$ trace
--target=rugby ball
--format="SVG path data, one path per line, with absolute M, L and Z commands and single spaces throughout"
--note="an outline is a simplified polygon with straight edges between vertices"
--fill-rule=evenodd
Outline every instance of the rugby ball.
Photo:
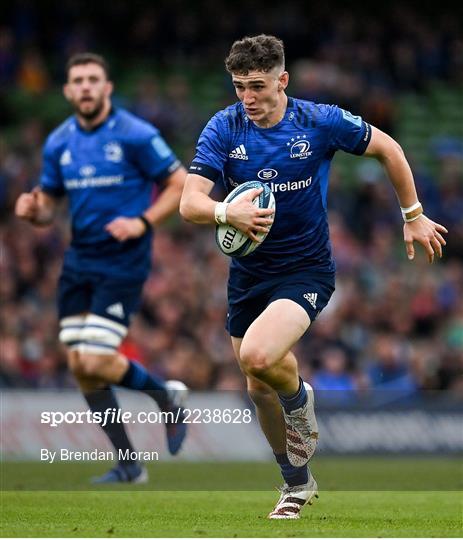
M 216 241 L 219 248 L 224 254 L 233 257 L 241 257 L 251 254 L 263 242 L 268 233 L 258 233 L 257 235 L 261 242 L 256 242 L 252 240 L 243 232 L 228 224 L 216 225 Z M 253 200 L 253 204 L 261 208 L 275 208 L 275 198 L 269 186 L 258 181 L 249 181 L 240 185 L 230 192 L 223 202 L 231 203 L 238 200 L 246 195 L 249 190 L 263 188 L 263 191 Z

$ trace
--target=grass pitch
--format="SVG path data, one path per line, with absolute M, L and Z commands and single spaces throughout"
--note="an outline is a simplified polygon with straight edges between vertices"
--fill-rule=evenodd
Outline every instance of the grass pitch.
M 270 486 L 280 483 L 274 464 L 208 464 L 174 463 L 155 464 L 150 467 L 151 483 L 147 486 L 135 486 L 129 492 L 120 486 L 86 490 L 88 477 L 105 470 L 104 464 L 60 464 L 46 468 L 38 463 L 2 464 L 1 524 L 0 535 L 6 537 L 277 537 L 456 537 L 463 536 L 463 525 L 461 481 L 461 463 L 453 460 L 346 459 L 319 458 L 312 467 L 320 487 L 320 497 L 312 507 L 306 507 L 299 521 L 270 521 L 265 518 L 279 496 Z M 422 469 L 428 486 L 435 490 L 425 490 L 422 483 L 419 491 L 408 487 L 407 478 L 419 481 L 414 467 L 417 462 Z M 394 489 L 385 483 L 394 469 L 403 482 Z M 367 485 L 369 481 L 378 486 L 383 482 L 382 491 L 368 491 L 360 484 Z M 264 478 L 268 486 L 265 490 L 254 490 L 253 485 L 260 488 Z M 222 480 L 228 476 L 229 489 L 225 491 Z M 349 491 L 331 490 L 344 484 Z M 253 482 L 244 487 L 245 480 L 254 477 Z M 180 486 L 187 487 L 189 481 L 189 491 L 181 491 Z M 218 469 L 221 475 L 214 477 Z

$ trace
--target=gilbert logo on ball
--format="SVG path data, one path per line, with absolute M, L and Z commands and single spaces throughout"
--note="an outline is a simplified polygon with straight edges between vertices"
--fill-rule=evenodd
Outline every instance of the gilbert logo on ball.
M 258 248 L 263 241 L 269 233 L 258 233 L 257 236 L 261 242 L 256 242 L 252 240 L 243 232 L 228 224 L 216 225 L 216 241 L 219 248 L 224 254 L 233 257 L 242 257 L 248 255 Z M 249 190 L 264 188 L 261 194 L 254 198 L 253 204 L 261 208 L 268 208 L 275 209 L 275 198 L 269 186 L 259 181 L 250 181 L 237 186 L 223 201 L 229 203 L 240 199 L 245 196 Z

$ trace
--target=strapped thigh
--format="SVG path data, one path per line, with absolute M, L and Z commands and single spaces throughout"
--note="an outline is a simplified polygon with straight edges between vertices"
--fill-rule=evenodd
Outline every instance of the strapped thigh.
M 80 353 L 108 355 L 116 353 L 128 330 L 126 326 L 115 322 L 109 319 L 90 313 L 85 316 L 67 317 L 60 322 L 61 327 L 60 336 L 60 340 L 73 350 L 77 349 Z
M 81 342 L 81 333 L 85 325 L 86 315 L 78 315 L 74 316 L 66 317 L 60 320 L 60 324 L 59 341 L 65 345 L 72 350 L 77 350 Z

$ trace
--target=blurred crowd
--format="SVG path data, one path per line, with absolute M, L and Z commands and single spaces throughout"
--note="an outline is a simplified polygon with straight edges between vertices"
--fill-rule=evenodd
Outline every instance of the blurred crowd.
M 416 5 L 406 0 L 367 7 L 360 1 L 346 3 L 334 0 L 307 5 L 303 0 L 290 0 L 284 7 L 262 0 L 199 0 L 195 2 L 180 0 L 161 2 L 113 0 L 110 6 L 96 2 L 69 0 L 38 2 L 18 0 L 2 7 L 0 22 L 0 99 L 1 122 L 15 124 L 22 108 L 16 108 L 11 91 L 25 90 L 35 95 L 45 94 L 64 78 L 64 65 L 71 54 L 84 50 L 94 50 L 108 56 L 117 81 L 127 70 L 138 67 L 143 74 L 155 70 L 165 82 L 165 101 L 152 106 L 150 97 L 160 92 L 152 77 L 144 77 L 131 88 L 138 93 L 137 106 L 175 137 L 182 137 L 181 127 L 187 127 L 186 138 L 196 131 L 198 120 L 197 107 L 191 107 L 191 94 L 182 74 L 195 73 L 206 85 L 208 72 L 220 70 L 221 78 L 214 79 L 214 86 L 223 85 L 228 92 L 224 94 L 228 102 L 232 87 L 222 68 L 222 62 L 234 40 L 246 35 L 261 32 L 272 33 L 284 39 L 287 56 L 291 61 L 292 88 L 302 97 L 328 103 L 335 102 L 369 118 L 372 123 L 390 132 L 394 126 L 394 93 L 398 91 L 422 91 L 430 81 L 442 81 L 455 85 L 463 85 L 463 65 L 462 8 L 456 5 L 446 9 L 445 3 Z M 198 108 L 213 111 L 216 89 L 208 87 Z
M 110 51 L 116 82 L 133 65 L 155 58 L 160 71 L 155 76 L 140 67 L 129 92 L 117 94 L 115 100 L 158 126 L 187 165 L 193 154 L 195 140 L 211 113 L 234 100 L 229 83 L 221 62 L 234 38 L 257 31 L 247 12 L 257 9 L 261 17 L 258 30 L 277 34 L 285 40 L 292 75 L 290 95 L 341 105 L 395 136 L 397 124 L 397 97 L 404 91 L 424 92 L 428 83 L 438 81 L 453 88 L 463 87 L 463 39 L 459 19 L 443 12 L 427 18 L 402 4 L 380 9 L 380 14 L 341 10 L 334 18 L 328 7 L 292 2 L 288 10 L 264 10 L 261 2 L 200 2 L 206 17 L 199 17 L 186 2 L 141 3 L 138 11 L 130 10 L 129 3 L 116 0 L 107 8 L 97 5 L 83 15 L 76 2 L 65 0 L 57 6 L 51 30 L 43 32 L 50 6 L 25 1 L 11 5 L 0 33 L 0 97 L 11 98 L 17 91 L 32 95 L 38 112 L 22 118 L 19 110 L 0 104 L 0 122 L 8 128 L 8 136 L 0 136 L 0 292 L 1 386 L 42 388 L 75 386 L 66 366 L 64 351 L 57 341 L 58 329 L 55 304 L 56 286 L 63 254 L 70 237 L 65 206 L 54 226 L 38 229 L 17 221 L 11 213 L 18 194 L 36 185 L 41 163 L 41 147 L 48 131 L 55 126 L 40 112 L 40 104 L 62 81 L 62 66 L 68 55 L 79 50 Z M 358 159 L 355 165 L 355 181 L 346 183 L 334 163 L 329 196 L 331 238 L 338 269 L 337 288 L 331 302 L 296 348 L 303 378 L 341 403 L 353 395 L 367 395 L 371 389 L 383 389 L 394 399 L 447 390 L 457 397 L 463 394 L 463 143 L 462 139 L 435 150 L 435 171 L 428 171 L 419 163 L 412 163 L 417 185 L 426 214 L 450 229 L 444 258 L 430 266 L 419 247 L 415 262 L 406 261 L 400 212 L 392 189 L 376 162 Z M 192 389 L 243 390 L 245 380 L 237 367 L 225 328 L 228 260 L 216 247 L 212 229 L 183 223 L 177 216 L 157 231 L 154 243 L 153 268 L 144 289 L 143 305 L 121 350 L 162 376 L 184 380 Z M 200 85 L 185 75 L 188 69 L 215 74 Z

